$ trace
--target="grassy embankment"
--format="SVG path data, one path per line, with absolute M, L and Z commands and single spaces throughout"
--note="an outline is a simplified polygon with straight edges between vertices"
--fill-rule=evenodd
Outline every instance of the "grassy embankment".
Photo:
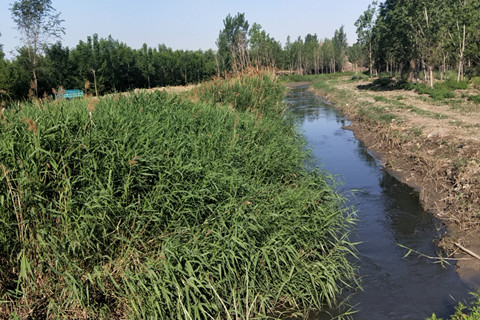
M 0 317 L 23 318 L 102 319 L 129 318 L 204 319 L 258 318 L 304 312 L 336 303 L 342 288 L 356 283 L 353 267 L 346 260 L 354 248 L 347 238 L 353 217 L 344 207 L 344 199 L 332 189 L 329 177 L 319 171 L 306 171 L 309 155 L 304 149 L 304 142 L 289 119 L 284 119 L 283 88 L 270 74 L 250 74 L 224 81 L 218 80 L 204 84 L 187 94 L 175 95 L 160 92 L 109 97 L 98 100 L 83 100 L 42 103 L 25 103 L 2 112 L 0 124 Z

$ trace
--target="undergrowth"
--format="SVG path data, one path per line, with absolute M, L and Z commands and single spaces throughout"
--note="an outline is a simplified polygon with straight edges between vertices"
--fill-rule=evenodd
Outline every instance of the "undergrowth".
M 354 249 L 347 237 L 354 217 L 344 209 L 344 199 L 333 190 L 331 178 L 319 170 L 306 170 L 310 159 L 302 139 L 289 119 L 273 115 L 282 113 L 281 90 L 275 79 L 265 75 L 247 75 L 248 79 L 236 79 L 222 83 L 217 80 L 202 87 L 197 95 L 202 102 L 192 102 L 186 98 L 159 92 L 101 99 L 26 104 L 3 112 L 0 126 L 0 317 L 28 319 L 51 318 L 74 319 L 213 319 L 284 317 L 336 304 L 343 288 L 356 284 L 354 269 L 347 259 Z

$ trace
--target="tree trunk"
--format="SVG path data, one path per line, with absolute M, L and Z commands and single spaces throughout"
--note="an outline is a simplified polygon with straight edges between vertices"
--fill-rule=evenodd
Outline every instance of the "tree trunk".
M 35 96 L 37 99 L 38 97 L 38 81 L 36 71 L 34 67 L 33 72 L 34 82 Z
M 466 32 L 465 25 L 463 25 L 463 38 L 462 43 L 460 47 L 459 58 L 458 72 L 457 77 L 457 82 L 459 82 L 460 81 L 463 74 L 463 59 L 465 47 L 465 42 Z
M 369 75 L 371 78 L 372 74 L 373 65 L 372 56 L 372 44 L 370 40 L 369 45 Z
M 434 84 L 433 77 L 433 66 L 428 66 L 429 76 L 429 84 L 430 88 L 434 89 L 433 88 L 433 82 Z
M 92 72 L 94 77 L 94 84 L 95 90 L 95 94 L 98 98 L 97 82 L 96 75 L 96 71 L 95 69 L 91 69 Z

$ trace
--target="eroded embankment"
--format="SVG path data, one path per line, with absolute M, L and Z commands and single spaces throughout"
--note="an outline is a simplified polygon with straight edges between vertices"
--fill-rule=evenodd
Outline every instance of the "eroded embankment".
M 437 101 L 425 95 L 420 95 L 413 91 L 399 90 L 379 86 L 369 81 L 352 81 L 350 77 L 336 77 L 322 77 L 312 85 L 314 91 L 332 101 L 352 122 L 351 128 L 354 132 L 356 137 L 364 142 L 366 146 L 380 157 L 385 168 L 400 180 L 417 189 L 423 206 L 447 224 L 447 233 L 439 244 L 452 255 L 470 259 L 458 261 L 460 275 L 472 285 L 479 287 L 480 261 L 470 254 L 466 254 L 461 247 L 467 248 L 476 253 L 480 253 L 480 242 L 478 238 L 480 211 L 480 106 L 464 98 L 459 98 Z M 456 92 L 457 97 L 462 96 L 462 92 Z

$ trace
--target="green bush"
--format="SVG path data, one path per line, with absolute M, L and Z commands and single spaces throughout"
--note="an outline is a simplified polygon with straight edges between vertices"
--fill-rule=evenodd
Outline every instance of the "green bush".
M 462 81 L 450 80 L 450 79 L 446 81 L 442 83 L 443 82 L 438 83 L 438 85 L 443 86 L 450 89 L 455 90 L 464 90 L 468 89 L 468 81 Z
M 309 160 L 303 140 L 290 121 L 266 112 L 264 116 L 241 110 L 252 109 L 278 112 L 282 108 L 280 91 L 273 79 L 265 78 L 255 86 L 245 80 L 255 94 L 251 94 L 235 83 L 215 83 L 215 89 L 229 92 L 218 96 L 204 91 L 203 103 L 194 103 L 182 97 L 158 93 L 105 98 L 98 102 L 82 100 L 40 104 L 27 104 L 4 112 L 0 127 L 0 292 L 2 301 L 9 301 L 8 306 L 0 310 L 0 317 L 40 318 L 45 316 L 64 319 L 159 318 L 168 319 L 259 318 L 293 310 L 299 312 L 334 304 L 344 286 L 355 283 L 354 270 L 347 258 L 354 248 L 347 238 L 353 218 L 344 208 L 344 200 L 332 189 L 330 178 L 318 170 L 305 170 Z M 236 91 L 246 95 L 231 103 Z M 219 103 L 234 104 L 233 109 Z
M 450 98 L 455 98 L 456 96 L 452 88 L 450 88 L 448 84 L 442 83 L 436 83 L 433 88 L 431 88 L 427 86 L 423 83 L 417 83 L 415 86 L 415 90 L 420 94 L 427 94 L 432 98 L 435 100 L 442 100 Z
M 480 89 L 480 77 L 474 77 L 471 79 L 471 83 L 473 87 L 473 88 L 478 89 Z
M 472 101 L 476 104 L 480 104 L 480 93 L 479 95 L 475 95 L 469 96 L 469 100 Z
M 359 73 L 355 73 L 352 77 L 351 80 L 354 81 L 364 81 L 369 80 L 370 77 L 366 74 L 362 72 L 357 72 Z

